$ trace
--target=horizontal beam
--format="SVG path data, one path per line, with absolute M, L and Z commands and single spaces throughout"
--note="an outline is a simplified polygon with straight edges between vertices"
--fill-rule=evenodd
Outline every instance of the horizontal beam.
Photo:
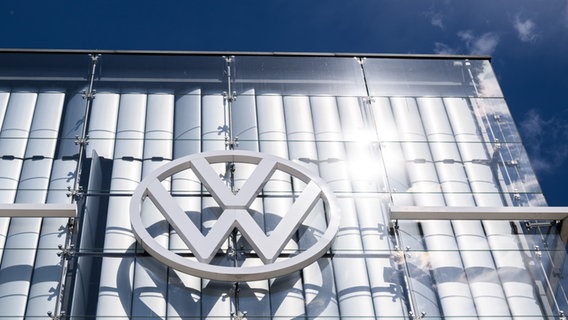
M 273 51 L 265 52 L 235 51 L 180 51 L 158 50 L 109 50 L 99 49 L 95 50 L 75 49 L 37 49 L 15 48 L 0 48 L 0 53 L 29 53 L 52 54 L 104 54 L 127 55 L 153 55 L 188 56 L 192 55 L 207 56 L 227 56 L 231 55 L 238 56 L 273 56 L 296 57 L 346 57 L 350 58 L 355 57 L 382 58 L 407 59 L 420 59 L 443 60 L 451 59 L 462 60 L 466 59 L 473 60 L 491 60 L 491 56 L 487 55 L 471 55 L 449 54 L 400 54 L 386 53 L 342 52 L 335 53 L 333 52 L 279 52 Z
M 508 221 L 515 220 L 562 220 L 568 217 L 568 207 L 457 207 L 401 206 L 393 206 L 391 209 L 391 219 L 396 220 L 504 220 Z
M 46 204 L 30 203 L 17 203 L 13 204 L 0 204 L 0 217 L 76 217 L 76 204 L 68 204 L 50 203 Z

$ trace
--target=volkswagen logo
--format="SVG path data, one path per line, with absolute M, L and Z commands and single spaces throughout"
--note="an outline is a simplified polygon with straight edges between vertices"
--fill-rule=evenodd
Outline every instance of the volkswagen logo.
M 168 266 L 185 273 L 208 279 L 227 281 L 251 281 L 278 277 L 296 271 L 313 263 L 328 250 L 339 228 L 339 219 L 338 208 L 333 194 L 323 180 L 307 169 L 289 160 L 262 153 L 232 150 L 200 153 L 187 156 L 168 163 L 144 178 L 133 194 L 130 206 L 131 223 L 135 236 L 149 254 Z M 223 211 L 206 236 L 191 220 L 187 214 L 164 187 L 161 182 L 174 174 L 189 169 L 195 174 Z M 252 217 L 248 210 L 277 169 L 304 182 L 306 186 L 293 203 L 271 233 L 268 236 Z M 140 215 L 143 201 L 151 201 L 188 247 L 195 259 L 188 258 L 171 251 L 158 243 L 148 230 L 149 226 L 145 226 Z M 280 257 L 284 248 L 305 221 L 312 210 L 321 199 L 325 203 L 327 227 L 323 233 L 317 235 L 317 240 L 308 248 L 290 256 Z M 219 253 L 223 244 L 236 228 L 261 261 L 262 265 L 229 267 L 211 263 L 212 259 Z M 242 163 L 256 165 L 250 176 L 238 192 L 232 192 L 212 166 L 218 163 Z

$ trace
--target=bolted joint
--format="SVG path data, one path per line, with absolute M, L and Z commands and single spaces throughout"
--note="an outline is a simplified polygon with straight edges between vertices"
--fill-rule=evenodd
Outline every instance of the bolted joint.
M 229 95 L 227 92 L 223 92 L 223 97 L 226 101 L 230 102 L 234 102 L 237 98 L 237 95 L 236 91 L 232 91 Z
M 89 54 L 88 56 L 90 57 L 92 62 L 94 63 L 97 62 L 101 55 L 102 54 Z
M 76 222 L 75 218 L 69 218 L 69 219 L 66 226 L 67 230 L 72 233 L 73 232 L 75 228 L 75 224 Z
M 511 160 L 505 161 L 505 165 L 509 167 L 515 167 L 519 165 L 519 161 L 516 159 Z
M 94 90 L 87 92 L 88 91 L 83 91 L 82 94 L 82 98 L 88 100 L 94 100 L 96 95 L 96 90 L 92 89 Z
M 521 196 L 518 190 L 518 189 L 514 188 L 516 189 L 513 189 L 513 194 L 512 196 L 514 201 L 519 201 L 521 200 Z
M 82 186 L 79 186 L 78 189 L 72 189 L 69 185 L 67 188 L 68 192 L 66 194 L 67 197 L 71 197 L 74 201 L 78 201 L 78 200 L 82 199 L 84 191 L 83 190 Z
M 67 260 L 71 258 L 75 253 L 74 246 L 72 245 L 68 248 L 64 248 L 62 244 L 58 245 L 58 249 L 61 250 L 61 251 L 57 253 L 58 258 L 59 257 L 62 257 Z
M 354 57 L 355 60 L 361 65 L 363 65 L 365 62 L 367 58 L 365 57 Z
M 413 311 L 409 311 L 408 314 L 410 319 L 417 320 L 424 319 L 426 315 L 426 312 L 422 311 L 419 315 L 415 315 Z
M 234 282 L 231 289 L 231 293 L 233 293 L 238 299 L 238 295 L 240 294 L 240 289 L 239 284 L 238 282 Z
M 495 139 L 494 144 L 494 150 L 492 151 L 497 152 L 500 150 L 502 146 L 499 139 Z
M 389 235 L 394 236 L 395 234 L 398 230 L 399 229 L 398 220 L 391 220 L 388 225 L 388 229 Z
M 536 257 L 540 259 L 542 257 L 542 253 L 539 246 L 535 246 L 534 248 L 535 254 Z
M 80 137 L 77 135 L 76 134 L 74 142 L 76 146 L 77 145 L 83 146 L 88 145 L 89 135 L 87 135 L 83 138 L 84 137 Z
M 372 104 L 374 101 L 375 103 L 375 101 L 374 97 L 368 96 L 369 97 L 365 97 L 363 98 L 364 102 L 368 104 Z
M 48 317 L 53 320 L 61 320 L 65 319 L 66 314 L 65 313 L 63 310 L 60 314 L 56 315 L 54 315 L 53 312 L 49 311 L 48 310 L 47 315 Z
M 236 312 L 231 312 L 231 319 L 236 320 L 242 320 L 247 319 L 248 312 L 246 311 L 240 311 Z
M 225 139 L 225 143 L 226 147 L 229 147 L 230 149 L 234 149 L 234 147 L 238 147 L 239 143 L 239 141 L 238 137 L 236 137 L 233 139 L 229 138 L 231 137 L 226 136 Z

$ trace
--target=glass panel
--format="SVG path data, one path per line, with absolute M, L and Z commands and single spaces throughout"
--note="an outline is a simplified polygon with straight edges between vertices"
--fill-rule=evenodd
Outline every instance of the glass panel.
M 87 54 L 55 54 L 44 53 L 40 54 L 24 53 L 0 53 L 0 91 L 6 91 L 49 92 L 54 91 L 58 92 L 73 93 L 79 92 L 86 89 L 86 86 L 91 64 L 91 60 Z
M 38 80 L 49 80 L 43 78 L 52 77 L 60 78 L 63 80 L 69 80 L 63 78 L 86 79 L 91 67 L 91 60 L 88 54 L 43 53 L 0 53 L 0 70 L 2 71 L 0 79 L 5 80 L 17 81 L 28 80 L 31 78 Z
M 236 56 L 234 64 L 234 89 L 238 95 L 247 94 L 315 95 L 350 96 L 366 96 L 364 81 L 360 66 L 355 58 L 323 57 L 293 57 L 271 56 Z
M 492 141 L 496 151 L 493 156 L 497 158 L 499 164 L 503 175 L 502 179 L 507 188 L 508 193 L 510 194 L 513 205 L 524 206 L 542 206 L 546 205 L 543 195 L 531 166 L 525 149 L 522 143 L 514 122 L 508 109 L 504 99 L 472 99 L 472 103 L 479 115 L 485 131 L 490 141 Z
M 473 303 L 480 319 L 484 319 L 484 315 L 492 314 L 494 318 L 507 318 L 510 312 L 532 316 L 557 316 L 556 302 L 561 311 L 567 305 L 566 292 L 566 283 L 561 274 L 566 255 L 564 244 L 558 237 L 559 227 L 551 222 L 524 224 L 502 221 L 449 221 L 413 222 L 407 221 L 398 225 L 397 241 L 401 243 L 400 249 L 393 257 L 393 262 L 399 266 L 399 273 L 408 272 L 409 277 L 406 284 L 412 293 L 411 297 L 420 312 L 424 311 L 429 316 L 438 317 L 437 312 L 442 312 L 447 318 L 450 313 L 461 312 L 462 317 L 467 313 L 466 306 Z M 448 301 L 453 299 L 463 299 L 456 310 Z M 461 291 L 464 295 L 455 295 Z M 530 305 L 524 305 L 530 301 Z
M 188 56 L 166 55 L 103 55 L 101 59 L 99 73 L 97 73 L 97 87 L 101 89 L 109 88 L 114 90 L 152 92 L 170 92 L 182 94 L 186 94 L 196 90 L 201 90 L 201 93 L 219 93 L 226 89 L 225 60 L 219 56 Z
M 471 66 L 470 68 L 472 75 L 475 80 L 477 92 L 477 96 L 482 97 L 503 97 L 503 94 L 501 90 L 494 72 L 490 63 L 488 60 L 473 60 L 469 61 Z
M 465 60 L 439 60 L 417 59 L 399 59 L 367 58 L 364 65 L 367 82 L 371 96 L 476 96 L 476 90 L 471 80 Z
M 484 127 L 487 132 L 494 141 L 505 142 L 513 142 L 520 143 L 520 136 L 504 99 L 472 99 L 472 105 L 476 111 L 483 120 Z

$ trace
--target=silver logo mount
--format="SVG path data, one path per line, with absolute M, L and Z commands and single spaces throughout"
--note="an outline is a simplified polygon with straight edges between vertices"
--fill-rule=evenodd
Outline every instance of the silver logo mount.
M 184 157 L 168 163 L 144 178 L 133 194 L 130 207 L 131 222 L 134 234 L 148 253 L 163 263 L 182 272 L 204 278 L 226 281 L 251 281 L 278 277 L 303 268 L 314 262 L 328 250 L 339 228 L 339 213 L 333 194 L 324 181 L 305 168 L 289 160 L 262 153 L 230 150 L 201 153 Z M 205 236 L 201 232 L 161 183 L 167 177 L 188 169 L 192 170 L 212 196 L 222 210 L 222 214 Z M 277 169 L 306 183 L 305 188 L 268 237 L 247 210 Z M 183 257 L 160 245 L 148 231 L 141 218 L 141 207 L 146 198 L 152 202 L 173 228 L 196 258 L 194 259 Z M 320 199 L 325 203 L 327 216 L 327 228 L 309 248 L 290 257 L 278 259 L 286 245 L 311 212 Z M 234 229 L 239 230 L 248 243 L 264 264 L 255 266 L 231 267 L 209 264 Z M 234 194 L 220 178 L 218 173 L 213 169 L 212 164 L 228 162 L 254 164 L 256 168 L 238 193 Z

